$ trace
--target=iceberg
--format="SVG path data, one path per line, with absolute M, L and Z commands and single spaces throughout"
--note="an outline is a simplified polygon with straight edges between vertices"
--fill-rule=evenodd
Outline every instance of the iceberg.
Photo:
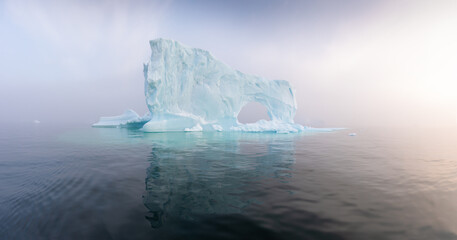
M 215 58 L 207 51 L 201 49 L 188 47 L 174 40 L 168 40 L 160 38 L 149 42 L 152 53 L 150 58 L 144 65 L 145 91 L 146 103 L 149 111 L 145 116 L 141 117 L 132 110 L 127 110 L 123 115 L 112 117 L 102 117 L 93 127 L 141 127 L 144 132 L 193 131 L 230 131 L 253 132 L 275 132 L 282 133 L 299 132 L 305 130 L 304 126 L 294 123 L 293 119 L 297 109 L 294 91 L 289 82 L 282 80 L 269 80 L 262 77 L 246 74 L 232 68 Z M 245 124 L 238 122 L 237 117 L 242 108 L 249 102 L 257 102 L 264 105 L 267 109 L 270 121 L 261 120 L 255 123 Z

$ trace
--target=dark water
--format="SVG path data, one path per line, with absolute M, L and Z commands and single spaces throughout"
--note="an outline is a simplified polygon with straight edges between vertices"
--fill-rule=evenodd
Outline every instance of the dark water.
M 457 131 L 453 129 L 351 129 L 359 134 L 354 137 L 348 136 L 348 131 L 300 135 L 288 134 L 166 133 L 146 134 L 135 130 L 80 127 L 68 129 L 38 124 L 27 126 L 3 127 L 0 132 L 0 239 L 457 239 Z

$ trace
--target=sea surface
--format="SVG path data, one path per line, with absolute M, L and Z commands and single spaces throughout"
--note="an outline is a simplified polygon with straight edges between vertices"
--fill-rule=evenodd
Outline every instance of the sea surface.
M 89 126 L 61 127 L 46 123 L 32 124 L 13 126 L 1 126 L 0 131 L 0 239 L 258 239 L 457 239 L 457 129 L 411 129 L 375 128 L 339 130 L 334 132 L 294 134 L 248 133 L 144 133 L 138 130 L 93 128 Z M 357 136 L 348 136 L 355 131 Z

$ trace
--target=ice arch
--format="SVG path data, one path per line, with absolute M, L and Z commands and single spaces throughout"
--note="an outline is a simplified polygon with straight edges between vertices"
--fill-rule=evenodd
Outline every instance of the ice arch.
M 243 124 L 250 123 L 254 123 L 262 119 L 268 121 L 272 119 L 269 116 L 267 108 L 263 105 L 257 102 L 250 102 L 245 105 L 242 108 L 237 117 L 238 122 Z
M 238 123 L 237 117 L 243 106 L 249 102 L 258 102 L 266 107 L 273 122 L 297 126 L 293 121 L 296 109 L 296 105 L 294 93 L 289 83 L 283 80 L 276 80 L 270 81 L 260 77 L 245 74 L 232 68 L 217 60 L 208 52 L 204 50 L 186 47 L 176 41 L 161 39 L 150 41 L 152 53 L 149 61 L 144 66 L 146 103 L 152 115 L 151 120 L 143 126 L 143 130 L 152 132 L 160 131 L 207 130 L 235 130 L 242 126 Z

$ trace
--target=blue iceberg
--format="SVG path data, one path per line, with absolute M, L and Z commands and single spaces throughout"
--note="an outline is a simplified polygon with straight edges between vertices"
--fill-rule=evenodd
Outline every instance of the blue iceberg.
M 302 125 L 294 123 L 293 119 L 297 110 L 294 90 L 286 80 L 268 80 L 262 77 L 245 74 L 228 66 L 215 58 L 207 51 L 201 49 L 188 47 L 176 41 L 163 39 L 150 40 L 152 53 L 149 61 L 144 64 L 145 90 L 146 103 L 149 111 L 145 116 L 141 117 L 132 110 L 126 111 L 123 115 L 114 117 L 102 117 L 93 127 L 141 127 L 144 132 L 193 131 L 232 131 L 255 132 L 279 132 L 283 133 L 298 132 L 305 130 Z M 264 105 L 267 109 L 270 121 L 261 120 L 255 123 L 243 124 L 238 122 L 237 117 L 242 108 L 249 102 L 257 102 Z

